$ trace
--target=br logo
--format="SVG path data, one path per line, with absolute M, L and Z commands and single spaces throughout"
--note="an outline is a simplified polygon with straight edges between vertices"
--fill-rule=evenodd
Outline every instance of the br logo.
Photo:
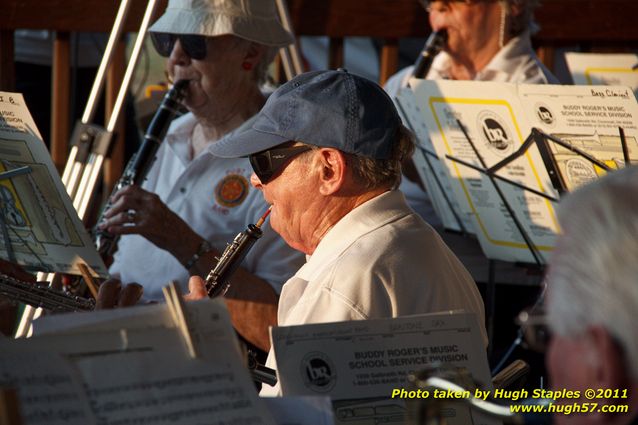
M 480 130 L 488 146 L 492 151 L 500 156 L 504 156 L 510 153 L 514 144 L 511 135 L 503 121 L 495 114 L 489 111 L 486 111 L 478 115 L 478 122 Z
M 304 383 L 308 388 L 316 392 L 328 392 L 333 388 L 336 382 L 336 375 L 334 366 L 331 361 L 324 353 L 318 352 L 310 352 L 302 359 L 301 366 L 301 373 L 303 377 Z
M 507 149 L 509 140 L 505 131 L 503 127 L 494 119 L 488 118 L 483 121 L 482 128 L 485 136 L 490 144 L 494 147 L 500 150 L 504 150 Z
M 552 113 L 548 107 L 542 104 L 537 104 L 536 107 L 537 112 L 537 116 L 541 122 L 548 125 L 552 125 L 554 123 L 555 119 Z

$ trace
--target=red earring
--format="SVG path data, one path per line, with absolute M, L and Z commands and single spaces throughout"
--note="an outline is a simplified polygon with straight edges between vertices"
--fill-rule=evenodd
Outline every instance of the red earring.
M 252 63 L 248 62 L 242 62 L 242 65 L 241 65 L 243 69 L 248 71 L 252 69 L 253 66 Z

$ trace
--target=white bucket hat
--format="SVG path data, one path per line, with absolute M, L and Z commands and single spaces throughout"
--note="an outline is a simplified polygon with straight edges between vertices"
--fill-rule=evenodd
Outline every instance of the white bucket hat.
M 166 11 L 151 27 L 148 31 L 181 34 L 194 34 L 208 36 L 215 36 L 231 34 L 247 40 L 266 45 L 281 47 L 292 43 L 293 39 L 292 35 L 283 28 L 279 20 L 274 0 L 169 0 Z

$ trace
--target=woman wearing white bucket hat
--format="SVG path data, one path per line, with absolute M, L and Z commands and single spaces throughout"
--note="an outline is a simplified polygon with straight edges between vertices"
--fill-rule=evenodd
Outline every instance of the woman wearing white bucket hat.
M 137 282 L 143 285 L 146 299 L 162 299 L 161 287 L 171 280 L 177 280 L 185 290 L 190 275 L 206 276 L 229 241 L 249 223 L 253 223 L 268 208 L 259 192 L 251 187 L 249 180 L 252 171 L 247 159 L 219 159 L 208 150 L 210 146 L 250 125 L 266 99 L 259 86 L 265 79 L 268 66 L 279 48 L 292 42 L 292 36 L 280 25 L 274 2 L 259 0 L 169 0 L 167 10 L 150 29 L 153 43 L 160 55 L 167 57 L 167 71 L 173 81 L 189 80 L 183 103 L 189 112 L 172 123 L 147 180 L 141 187 L 127 187 L 116 194 L 103 227 L 113 233 L 122 235 L 110 272 L 126 283 Z M 269 346 L 267 327 L 276 323 L 277 295 L 283 282 L 298 269 L 302 261 L 301 254 L 290 249 L 267 225 L 262 240 L 251 250 L 241 268 L 233 277 L 234 283 L 225 296 L 236 328 L 242 336 L 265 351 Z

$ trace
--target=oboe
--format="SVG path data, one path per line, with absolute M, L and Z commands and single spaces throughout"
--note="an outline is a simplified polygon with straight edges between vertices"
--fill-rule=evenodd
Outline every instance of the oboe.
M 144 182 L 153 163 L 158 149 L 164 138 L 170 123 L 177 113 L 189 80 L 178 80 L 166 94 L 158 110 L 154 116 L 148 128 L 141 146 L 128 163 L 122 176 L 114 187 L 113 194 L 125 187 L 135 184 L 140 185 Z M 95 241 L 98 251 L 103 258 L 111 257 L 116 250 L 118 237 L 107 232 L 107 231 L 95 229 Z M 101 223 L 104 219 L 104 214 L 111 206 L 110 200 L 101 212 L 97 224 Z
M 444 47 L 447 41 L 447 32 L 444 30 L 440 30 L 431 33 L 427 40 L 415 65 L 412 76 L 416 78 L 425 78 L 432 64 L 434 58 Z
M 205 287 L 210 298 L 221 296 L 225 294 L 230 286 L 230 278 L 237 269 L 249 251 L 258 239 L 262 237 L 263 233 L 261 227 L 272 209 L 270 207 L 260 218 L 255 224 L 249 224 L 245 230 L 239 233 L 225 249 L 214 267 L 209 273 L 206 279 Z M 277 383 L 276 371 L 260 364 L 257 360 L 257 353 L 251 348 L 252 344 L 245 340 L 240 335 L 240 339 L 248 346 L 248 366 L 250 370 L 254 381 L 267 384 L 272 386 Z
M 230 285 L 230 278 L 237 269 L 247 254 L 254 244 L 263 234 L 261 227 L 265 221 L 270 212 L 270 207 L 263 216 L 254 224 L 249 224 L 245 231 L 238 233 L 231 243 L 227 245 L 214 268 L 209 273 L 206 279 L 206 289 L 209 297 L 213 298 L 219 296 L 223 296 L 227 291 Z

